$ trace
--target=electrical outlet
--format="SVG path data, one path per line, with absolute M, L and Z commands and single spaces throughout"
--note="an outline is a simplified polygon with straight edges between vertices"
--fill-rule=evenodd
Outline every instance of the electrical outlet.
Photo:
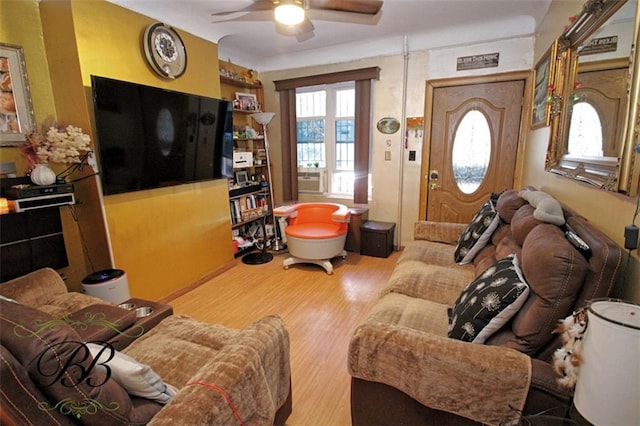
M 409 161 L 416 161 L 416 151 L 414 150 L 410 150 L 409 153 Z
M 390 161 L 391 159 L 391 151 L 387 150 L 386 152 L 385 150 L 385 161 Z
M 634 224 L 626 225 L 624 234 L 625 238 L 625 249 L 630 250 L 634 250 L 638 248 L 638 243 L 639 227 Z

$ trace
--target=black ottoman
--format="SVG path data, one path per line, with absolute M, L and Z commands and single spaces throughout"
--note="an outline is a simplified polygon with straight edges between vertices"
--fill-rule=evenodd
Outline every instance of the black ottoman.
M 370 256 L 387 258 L 392 253 L 394 236 L 395 223 L 374 221 L 366 221 L 360 226 L 361 234 L 361 243 L 360 254 Z

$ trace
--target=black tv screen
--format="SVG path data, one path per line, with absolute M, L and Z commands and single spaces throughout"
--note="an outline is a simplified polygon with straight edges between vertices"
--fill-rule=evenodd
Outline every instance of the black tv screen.
M 155 188 L 213 179 L 233 177 L 232 105 L 229 101 L 183 93 L 92 75 L 92 89 L 96 127 L 96 140 L 103 193 L 108 195 Z

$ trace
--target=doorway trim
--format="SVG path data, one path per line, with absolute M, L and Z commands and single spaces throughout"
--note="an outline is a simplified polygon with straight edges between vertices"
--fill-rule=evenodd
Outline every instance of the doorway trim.
M 523 70 L 489 75 L 449 78 L 426 80 L 425 104 L 424 108 L 425 126 L 423 136 L 419 206 L 419 220 L 425 220 L 427 212 L 428 188 L 428 176 L 430 168 L 431 134 L 432 124 L 434 90 L 438 88 L 480 84 L 502 82 L 517 80 L 524 80 L 525 84 L 519 129 L 514 178 L 514 188 L 520 187 L 522 183 L 526 137 L 529 130 L 530 105 L 532 86 L 532 70 Z

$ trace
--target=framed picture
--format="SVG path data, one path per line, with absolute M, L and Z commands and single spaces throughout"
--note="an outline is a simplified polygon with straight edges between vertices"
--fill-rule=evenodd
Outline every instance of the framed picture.
M 249 182 L 248 173 L 245 171 L 237 171 L 239 172 L 235 172 L 235 176 L 236 184 L 241 187 L 246 186 Z
M 550 119 L 551 104 L 547 100 L 551 88 L 555 83 L 555 69 L 557 50 L 557 39 L 547 51 L 536 65 L 534 71 L 534 82 L 532 100 L 532 117 L 531 126 L 533 129 L 549 125 Z
M 35 120 L 23 51 L 23 47 L 0 43 L 0 146 L 14 146 L 21 145 L 26 139 L 26 135 L 35 127 Z
M 257 100 L 257 95 L 250 93 L 246 93 L 236 92 L 236 98 L 234 104 L 234 109 L 239 109 L 249 111 L 256 111 L 256 112 L 260 110 L 260 106 Z

